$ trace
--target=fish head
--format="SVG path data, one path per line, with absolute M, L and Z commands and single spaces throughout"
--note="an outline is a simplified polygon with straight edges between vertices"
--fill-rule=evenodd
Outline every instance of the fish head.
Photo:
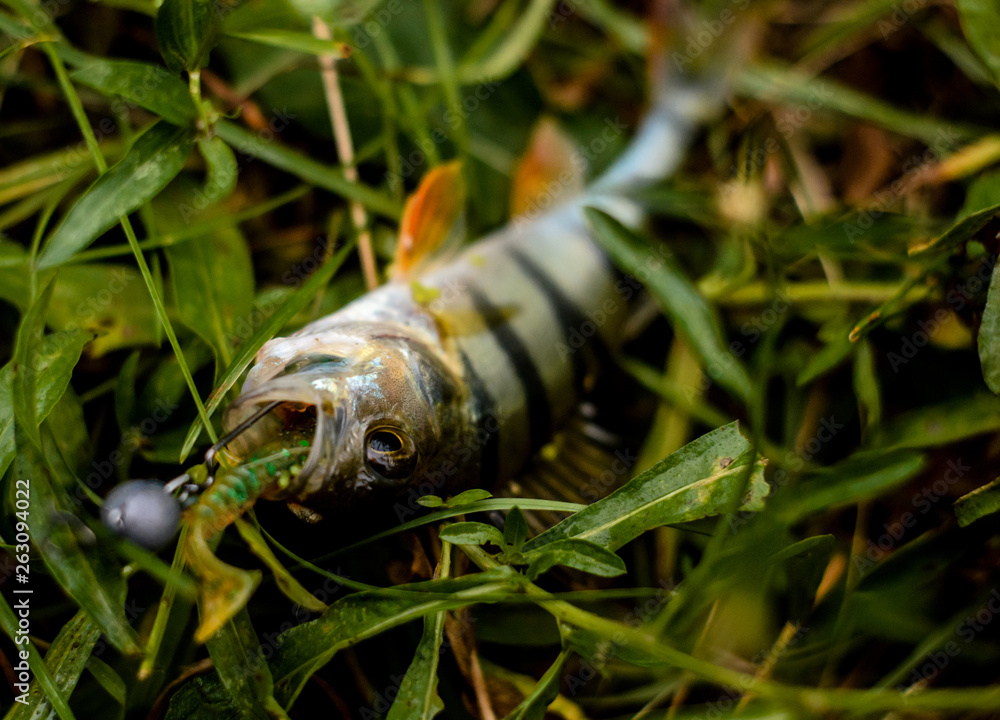
M 309 446 L 307 458 L 280 482 L 272 483 L 263 497 L 291 500 L 307 507 L 356 507 L 401 496 L 435 470 L 446 450 L 455 447 L 465 429 L 463 411 L 463 384 L 437 352 L 401 327 L 375 325 L 349 332 L 341 327 L 335 337 L 289 337 L 265 347 L 240 396 L 227 410 L 223 423 L 230 430 L 270 403 L 279 403 L 231 442 L 226 453 L 237 463 L 254 455 L 256 449 L 284 444 L 292 448 Z

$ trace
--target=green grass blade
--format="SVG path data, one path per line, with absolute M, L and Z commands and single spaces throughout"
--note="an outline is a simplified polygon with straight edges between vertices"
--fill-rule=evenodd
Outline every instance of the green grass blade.
M 343 197 L 360 203 L 370 211 L 392 219 L 399 219 L 402 210 L 398 203 L 389 196 L 361 184 L 348 181 L 340 170 L 329 167 L 282 146 L 272 138 L 268 140 L 231 122 L 220 120 L 215 128 L 218 136 L 244 154 L 260 159 L 273 166 Z
M 741 361 L 726 347 L 719 321 L 713 309 L 684 275 L 667 257 L 657 256 L 637 236 L 608 214 L 593 208 L 586 208 L 585 213 L 596 238 L 617 264 L 630 274 L 647 282 L 649 289 L 659 301 L 677 332 L 685 337 L 694 351 L 699 355 L 712 378 L 746 402 L 752 393 L 750 379 Z
M 93 649 L 100 637 L 101 630 L 84 611 L 79 611 L 61 630 L 46 652 L 45 664 L 58 687 L 60 697 L 70 697 L 84 669 L 88 664 Z M 16 703 L 4 720 L 24 720 L 48 716 L 51 712 L 56 712 L 53 701 L 43 687 L 39 676 L 31 685 L 28 704 Z
M 430 720 L 444 709 L 444 704 L 438 692 L 438 668 L 442 646 L 446 616 L 445 612 L 424 616 L 424 625 L 422 634 L 413 658 L 406 672 L 387 716 L 387 720 Z M 440 578 L 448 577 L 450 573 L 451 555 L 452 546 L 445 541 L 442 545 L 440 565 Z
M 76 720 L 59 685 L 50 673 L 44 659 L 34 644 L 20 639 L 28 636 L 19 634 L 19 621 L 4 595 L 0 594 L 0 624 L 10 639 L 15 642 L 19 650 L 18 662 L 14 664 L 16 669 L 21 662 L 20 651 L 25 651 L 28 655 L 28 664 L 32 674 L 52 708 L 61 720 Z M 21 707 L 21 703 L 15 703 L 14 708 Z
M 308 32 L 280 29 L 257 28 L 251 31 L 226 31 L 228 36 L 277 48 L 287 49 L 315 56 L 330 55 L 336 57 L 344 57 L 344 45 L 338 42 L 318 38 Z
M 266 720 L 269 716 L 266 709 L 274 688 L 270 670 L 264 656 L 258 638 L 245 607 L 222 627 L 219 632 L 206 642 L 207 649 L 220 678 L 234 705 L 239 711 L 241 717 L 256 720 Z
M 566 663 L 569 657 L 569 651 L 564 650 L 559 655 L 556 660 L 539 680 L 533 689 L 504 720 L 543 720 L 547 709 L 559 694 L 561 676 Z

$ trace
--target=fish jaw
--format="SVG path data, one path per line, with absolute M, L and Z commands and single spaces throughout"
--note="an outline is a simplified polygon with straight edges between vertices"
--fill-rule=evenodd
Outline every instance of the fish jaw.
M 253 456 L 254 448 L 287 436 L 289 443 L 300 444 L 308 436 L 311 446 L 309 456 L 295 478 L 281 486 L 268 487 L 262 495 L 268 499 L 288 499 L 303 506 L 321 508 L 352 508 L 402 496 L 410 487 L 420 485 L 432 462 L 441 455 L 442 448 L 453 447 L 468 425 L 464 420 L 465 389 L 461 381 L 420 334 L 396 323 L 354 323 L 273 341 L 249 375 L 242 394 L 225 412 L 224 426 L 234 428 L 265 405 L 278 401 L 279 405 L 231 443 L 228 453 L 236 463 Z M 368 438 L 383 426 L 398 430 L 414 450 L 413 475 L 386 477 L 370 461 Z

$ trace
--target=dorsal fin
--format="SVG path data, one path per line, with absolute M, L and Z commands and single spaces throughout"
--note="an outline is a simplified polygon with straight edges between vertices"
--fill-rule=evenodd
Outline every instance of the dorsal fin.
M 584 157 L 569 137 L 552 118 L 542 118 L 533 130 L 527 150 L 518 163 L 512 183 L 511 198 L 511 216 L 533 215 L 580 193 L 583 189 L 583 174 L 586 168 Z
M 400 235 L 391 272 L 392 279 L 401 280 L 414 277 L 439 250 L 445 245 L 445 241 L 457 234 L 455 230 L 461 228 L 465 204 L 465 189 L 460 162 L 454 161 L 434 168 L 424 176 L 415 192 L 407 199 L 400 227 Z

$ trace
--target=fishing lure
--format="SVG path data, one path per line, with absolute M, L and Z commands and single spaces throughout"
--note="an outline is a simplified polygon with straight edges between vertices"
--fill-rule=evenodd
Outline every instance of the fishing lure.
M 626 316 L 622 280 L 589 233 L 582 208 L 596 205 L 631 227 L 641 222 L 642 210 L 630 197 L 636 189 L 668 175 L 678 163 L 691 130 L 720 105 L 722 91 L 718 83 L 674 85 L 657 99 L 629 148 L 585 193 L 534 219 L 517 221 L 467 247 L 447 263 L 431 259 L 447 235 L 447 223 L 461 205 L 457 164 L 432 169 L 407 205 L 390 282 L 288 337 L 272 339 L 262 347 L 237 399 L 226 410 L 223 422 L 228 434 L 210 450 L 205 463 L 155 492 L 147 485 L 124 484 L 111 493 L 103 506 L 104 521 L 116 531 L 154 548 L 169 541 L 176 529 L 179 502 L 188 527 L 185 551 L 189 565 L 202 580 L 203 624 L 198 633 L 202 640 L 237 610 L 253 590 L 253 577 L 214 558 L 206 542 L 260 498 L 289 501 L 294 508 L 351 508 L 393 501 L 415 488 L 441 495 L 513 478 L 569 418 L 606 357 L 620 345 Z

